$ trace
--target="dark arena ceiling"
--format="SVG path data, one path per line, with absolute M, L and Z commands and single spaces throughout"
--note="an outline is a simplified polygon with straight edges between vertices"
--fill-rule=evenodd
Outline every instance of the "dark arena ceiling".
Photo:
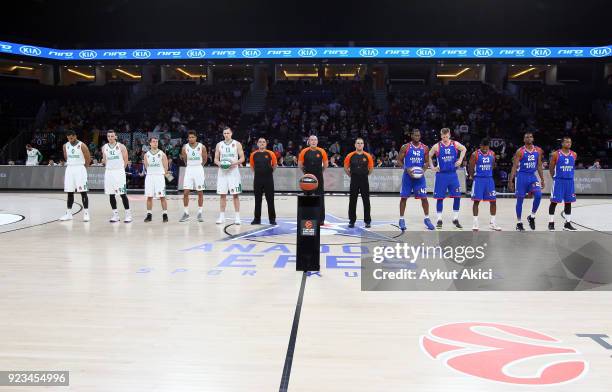
M 5 4 L 0 31 L 0 39 L 59 47 L 110 47 L 171 45 L 175 47 L 233 45 L 256 43 L 262 46 L 283 44 L 322 43 L 342 45 L 352 41 L 356 44 L 420 44 L 459 45 L 469 43 L 512 45 L 546 44 L 550 45 L 609 44 L 612 40 L 611 6 L 608 0 L 557 1 L 531 0 L 474 0 L 402 1 L 392 0 L 340 2 L 315 0 L 301 1 L 237 1 L 233 0 L 201 1 L 192 0 L 150 1 L 107 0 L 87 1 L 21 0 Z

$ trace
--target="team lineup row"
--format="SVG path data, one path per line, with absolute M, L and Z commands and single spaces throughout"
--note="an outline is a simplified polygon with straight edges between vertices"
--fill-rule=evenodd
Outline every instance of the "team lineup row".
M 420 142 L 420 132 L 417 128 L 411 132 L 411 141 L 402 146 L 397 163 L 403 170 L 399 209 L 399 228 L 406 231 L 404 215 L 407 199 L 411 196 L 421 200 L 425 227 L 429 230 L 442 229 L 443 200 L 448 197 L 453 199 L 453 225 L 460 230 L 462 226 L 458 221 L 461 193 L 457 170 L 465 158 L 467 150 L 461 143 L 451 140 L 448 127 L 440 130 L 441 139 L 430 148 Z M 531 229 L 535 231 L 535 216 L 541 200 L 544 183 L 542 163 L 543 150 L 534 145 L 533 133 L 525 133 L 523 146 L 516 151 L 509 180 L 509 188 L 515 191 L 517 224 L 515 229 L 523 232 L 522 207 L 524 198 L 533 194 L 532 210 L 526 218 Z M 232 196 L 235 213 L 234 224 L 241 224 L 239 194 L 243 191 L 239 169 L 246 159 L 241 143 L 232 139 L 232 129 L 224 128 L 222 140 L 215 147 L 213 163 L 219 167 L 217 179 L 217 192 L 220 196 L 220 213 L 216 223 L 224 223 L 228 192 Z M 490 204 L 490 230 L 501 231 L 496 222 L 496 195 L 493 173 L 496 164 L 495 155 L 490 149 L 489 141 L 486 137 L 471 155 L 467 166 L 469 179 L 473 179 L 471 198 L 473 202 L 473 231 L 479 230 L 478 219 L 479 203 L 484 201 Z M 557 203 L 565 203 L 565 219 L 564 230 L 574 231 L 571 221 L 571 203 L 576 200 L 574 189 L 574 169 L 577 156 L 571 149 L 571 138 L 565 137 L 559 150 L 552 153 L 549 170 L 553 181 L 549 210 L 549 230 L 554 230 L 554 214 Z M 101 148 L 105 167 L 104 190 L 109 197 L 113 214 L 109 222 L 119 222 L 116 195 L 120 196 L 126 212 L 124 222 L 131 222 L 132 218 L 127 197 L 125 168 L 128 154 L 126 147 L 117 141 L 113 130 L 107 132 L 108 143 Z M 89 221 L 86 168 L 91 160 L 87 146 L 78 140 L 74 132 L 67 132 L 68 142 L 62 147 L 67 165 L 64 182 L 64 191 L 68 193 L 67 212 L 59 220 L 71 220 L 75 192 L 81 193 L 84 210 L 84 220 Z M 350 178 L 349 214 L 349 227 L 354 227 L 356 220 L 356 205 L 360 194 L 363 202 L 365 226 L 370 227 L 371 220 L 368 177 L 373 169 L 373 159 L 364 149 L 364 139 L 356 138 L 355 150 L 347 155 L 344 161 L 344 170 Z M 203 192 L 205 186 L 203 164 L 208 158 L 207 148 L 198 142 L 195 131 L 189 131 L 188 142 L 181 150 L 181 157 L 186 165 L 183 181 L 183 198 L 184 212 L 179 221 L 189 221 L 189 193 L 193 190 L 198 193 L 197 221 L 203 221 Z M 275 224 L 274 191 L 273 171 L 276 167 L 276 157 L 267 147 L 266 138 L 260 138 L 257 143 L 258 149 L 252 152 L 249 159 L 251 169 L 254 173 L 255 208 L 253 224 L 260 224 L 262 199 L 265 194 L 270 224 Z M 168 160 L 164 152 L 158 149 L 158 140 L 154 137 L 149 140 L 150 150 L 144 155 L 145 179 L 145 191 L 147 211 L 145 222 L 151 222 L 153 198 L 159 198 L 162 206 L 162 220 L 167 223 L 166 179 L 171 180 L 168 170 Z M 318 146 L 318 138 L 312 134 L 308 140 L 308 146 L 301 151 L 298 158 L 298 167 L 317 178 L 318 186 L 314 193 L 322 196 L 320 223 L 324 224 L 325 213 L 323 172 L 328 166 L 327 153 Z M 431 223 L 424 173 L 428 169 L 435 172 L 434 197 L 437 201 L 436 208 L 437 221 L 435 226 Z

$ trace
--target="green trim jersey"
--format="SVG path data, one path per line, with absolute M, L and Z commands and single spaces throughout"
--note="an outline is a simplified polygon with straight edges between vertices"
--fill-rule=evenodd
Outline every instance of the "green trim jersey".
M 103 146 L 102 151 L 106 158 L 106 163 L 105 165 L 107 170 L 124 170 L 125 164 L 121 148 L 121 143 L 116 142 L 114 146 L 112 146 L 108 143 Z
M 34 148 L 30 149 L 32 150 L 26 150 L 27 156 L 26 166 L 33 166 L 38 165 L 42 157 L 42 155 L 38 149 Z
M 166 154 L 159 149 L 154 155 L 150 150 L 146 154 L 147 160 L 148 166 L 147 164 L 146 172 L 147 176 L 150 175 L 157 175 L 164 176 L 163 158 Z
M 224 141 L 219 142 L 216 147 L 220 154 L 219 157 L 219 161 L 227 161 L 234 162 L 238 160 L 239 158 L 237 144 L 236 140 L 231 140 L 228 144 Z
M 82 142 L 78 141 L 76 145 L 72 145 L 69 141 L 64 145 L 66 150 L 66 166 L 84 166 L 85 162 L 84 155 L 82 149 Z
M 201 166 L 203 162 L 202 157 L 202 153 L 203 147 L 201 143 L 197 143 L 193 149 L 189 144 L 185 144 L 184 148 L 185 150 L 187 161 L 185 166 Z

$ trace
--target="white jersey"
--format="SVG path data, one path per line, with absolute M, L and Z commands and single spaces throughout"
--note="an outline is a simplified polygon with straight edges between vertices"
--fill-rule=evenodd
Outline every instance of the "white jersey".
M 85 162 L 84 155 L 82 149 L 82 142 L 78 141 L 76 145 L 73 146 L 69 141 L 64 145 L 65 147 L 67 160 L 66 158 L 66 166 L 84 166 Z
M 109 143 L 105 144 L 102 148 L 103 153 L 106 158 L 106 163 L 105 165 L 107 170 L 124 170 L 125 164 L 121 148 L 122 144 L 117 142 L 113 147 Z
M 185 150 L 187 160 L 186 165 L 189 166 L 202 166 L 203 161 L 202 158 L 202 153 L 203 147 L 201 143 L 197 143 L 194 149 L 189 144 L 185 144 L 184 148 Z
M 26 150 L 27 156 L 26 166 L 34 166 L 39 164 L 39 160 L 40 152 L 35 148 L 30 149 L 32 150 Z
M 147 176 L 152 175 L 164 175 L 163 158 L 165 155 L 164 151 L 159 150 L 154 154 L 150 151 L 147 152 L 145 156 L 146 156 L 148 164 L 146 171 Z
M 238 150 L 238 144 L 235 140 L 231 140 L 228 144 L 224 141 L 219 142 L 216 147 L 219 152 L 219 161 L 227 161 L 234 162 L 239 159 Z

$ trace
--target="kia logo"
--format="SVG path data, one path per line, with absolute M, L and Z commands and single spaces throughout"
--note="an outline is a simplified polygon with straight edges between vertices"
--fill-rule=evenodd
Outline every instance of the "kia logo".
M 435 50 L 430 48 L 419 48 L 416 52 L 417 56 L 422 57 L 433 57 L 435 54 Z
M 547 48 L 535 48 L 531 50 L 531 52 L 532 56 L 537 57 L 547 57 L 551 55 L 551 50 Z
M 298 50 L 298 55 L 301 57 L 313 57 L 317 55 L 317 50 L 312 48 L 302 48 Z
M 79 52 L 79 57 L 85 59 L 93 59 L 97 57 L 97 53 L 95 51 L 91 50 L 83 50 Z
M 359 55 L 363 57 L 373 57 L 377 56 L 379 52 L 377 49 L 373 48 L 363 48 L 359 51 Z
M 241 52 L 244 57 L 253 58 L 261 56 L 261 51 L 258 49 L 245 49 Z
M 142 50 L 135 50 L 132 52 L 132 56 L 135 58 L 143 59 L 148 58 L 151 56 L 151 52 L 148 50 L 144 50 L 140 49 Z
M 474 55 L 477 57 L 489 57 L 493 55 L 493 50 L 489 48 L 476 48 L 478 49 L 474 49 Z
M 191 58 L 200 58 L 205 57 L 206 53 L 205 50 L 201 49 L 191 49 L 187 51 L 187 56 Z
M 32 56 L 40 56 L 42 53 L 42 51 L 38 48 L 30 46 L 21 46 L 19 50 L 22 54 Z
M 487 380 L 518 385 L 554 385 L 576 380 L 586 372 L 588 363 L 580 358 L 577 350 L 561 346 L 559 340 L 536 331 L 509 325 L 485 322 L 460 322 L 438 326 L 431 329 L 428 335 L 421 337 L 421 348 L 433 359 L 444 362 L 450 368 L 467 375 Z M 522 363 L 522 373 L 514 366 Z M 531 360 L 537 358 L 539 362 L 530 366 Z
M 612 49 L 609 47 L 596 47 L 598 48 L 593 48 L 590 50 L 590 54 L 595 57 L 601 57 L 608 56 L 612 53 Z

